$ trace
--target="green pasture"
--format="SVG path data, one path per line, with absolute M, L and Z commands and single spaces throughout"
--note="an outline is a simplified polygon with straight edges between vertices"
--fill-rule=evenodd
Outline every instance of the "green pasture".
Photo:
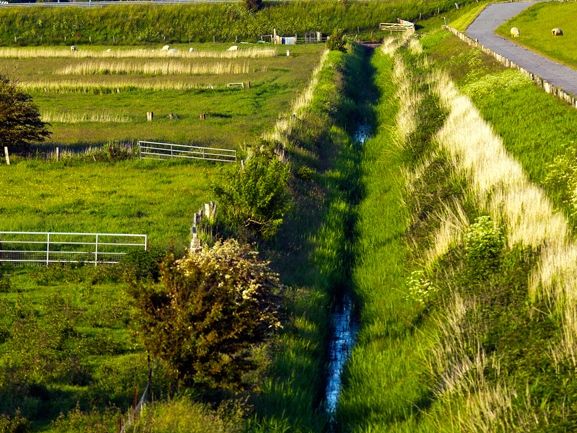
M 184 65 L 237 65 L 246 67 L 249 72 L 240 74 L 204 74 L 200 75 L 174 74 L 169 75 L 119 74 L 66 75 L 61 72 L 64 68 L 88 62 L 135 65 L 164 61 L 157 58 L 77 58 L 71 57 L 5 58 L 0 56 L 0 72 L 20 83 L 23 89 L 31 94 L 45 121 L 49 122 L 53 133 L 47 142 L 58 144 L 100 144 L 112 140 L 154 140 L 234 148 L 257 141 L 262 133 L 272 128 L 279 117 L 291 115 L 285 111 L 308 81 L 312 70 L 317 64 L 323 44 L 290 46 L 290 56 L 286 56 L 286 48 L 279 48 L 277 57 L 225 59 L 195 58 L 170 59 Z M 195 43 L 196 49 L 207 48 L 223 52 L 230 45 L 214 44 L 204 48 Z M 227 83 L 245 83 L 245 88 L 228 88 Z M 155 117 L 151 123 L 146 120 L 146 112 L 153 112 Z M 105 48 L 87 48 L 80 46 L 79 50 L 101 51 Z
M 0 184 L 4 186 L 0 192 L 0 227 L 5 231 L 103 232 L 114 233 L 148 233 L 151 245 L 166 248 L 172 244 L 181 247 L 187 245 L 192 217 L 204 202 L 210 199 L 210 183 L 214 181 L 218 173 L 231 168 L 201 163 L 189 163 L 143 160 L 133 160 L 114 163 L 81 163 L 73 164 L 26 160 L 13 165 L 0 167 Z
M 545 2 L 537 3 L 499 27 L 497 33 L 550 58 L 577 69 L 577 53 L 575 49 L 577 42 L 577 26 L 574 18 L 577 13 L 577 4 L 573 2 Z M 509 31 L 513 27 L 517 27 L 520 32 L 519 38 L 512 38 Z M 551 30 L 560 27 L 563 31 L 563 36 L 553 36 Z

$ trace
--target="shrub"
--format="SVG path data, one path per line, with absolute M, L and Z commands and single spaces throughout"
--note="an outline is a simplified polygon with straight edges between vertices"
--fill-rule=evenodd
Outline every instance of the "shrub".
M 259 260 L 256 253 L 233 239 L 222 243 L 218 242 L 211 248 L 207 247 L 196 253 L 192 253 L 179 260 L 167 259 L 162 268 L 163 287 L 144 287 L 133 292 L 140 310 L 142 334 L 146 347 L 168 365 L 176 377 L 186 385 L 199 385 L 207 388 L 244 389 L 243 375 L 255 367 L 252 357 L 254 349 L 266 340 L 273 331 L 279 327 L 277 298 L 276 294 L 280 286 L 278 276 L 268 268 L 268 263 Z
M 424 307 L 428 306 L 433 297 L 437 291 L 437 289 L 425 275 L 424 271 L 420 270 L 413 271 L 407 279 L 407 287 L 409 298 Z
M 269 239 L 276 234 L 290 205 L 291 200 L 288 187 L 289 171 L 288 166 L 272 156 L 260 152 L 246 160 L 245 166 L 239 166 L 231 178 L 224 181 L 214 189 L 221 210 L 220 219 L 227 229 L 245 240 Z
M 5 415 L 0 415 L 0 433 L 27 433 L 30 429 L 30 422 L 18 412 L 12 417 Z
M 484 278 L 498 270 L 502 257 L 503 250 L 505 245 L 505 237 L 502 229 L 495 224 L 489 216 L 480 216 L 470 226 L 465 234 L 465 252 L 468 266 L 471 276 L 477 278 Z
M 342 51 L 346 51 L 346 41 L 343 29 L 334 29 L 327 41 L 327 48 L 330 50 Z
M 246 9 L 250 12 L 255 12 L 261 9 L 262 7 L 262 0 L 245 0 L 244 4 L 245 4 Z

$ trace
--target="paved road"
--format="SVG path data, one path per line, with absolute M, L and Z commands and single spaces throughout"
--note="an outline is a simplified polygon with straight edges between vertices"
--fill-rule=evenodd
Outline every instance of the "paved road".
M 577 71 L 545 58 L 513 43 L 495 34 L 495 29 L 504 22 L 520 13 L 535 2 L 516 2 L 514 3 L 500 3 L 489 5 L 468 28 L 466 32 L 471 38 L 476 39 L 483 45 L 504 56 L 525 69 L 541 77 L 552 84 L 565 90 L 566 92 L 577 96 Z

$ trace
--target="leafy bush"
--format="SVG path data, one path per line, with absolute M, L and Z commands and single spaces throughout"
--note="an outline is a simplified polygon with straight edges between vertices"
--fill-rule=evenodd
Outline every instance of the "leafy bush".
M 484 278 L 499 269 L 505 244 L 505 237 L 502 229 L 495 224 L 489 216 L 480 216 L 470 226 L 465 234 L 465 252 L 469 270 L 471 275 L 476 278 Z
M 346 41 L 343 29 L 334 29 L 327 41 L 327 47 L 329 50 L 346 51 Z
M 0 433 L 27 433 L 30 429 L 30 425 L 29 421 L 18 412 L 12 417 L 5 415 L 0 415 Z
M 245 0 L 244 4 L 245 4 L 246 9 L 250 12 L 255 12 L 261 9 L 262 7 L 262 0 Z
M 165 251 L 156 249 L 150 249 L 146 251 L 133 251 L 124 256 L 119 264 L 124 280 L 131 285 L 145 280 L 158 281 L 160 277 L 160 265 L 166 253 Z
M 233 175 L 214 188 L 221 211 L 219 217 L 226 228 L 245 240 L 268 239 L 275 235 L 283 221 L 283 217 L 290 207 L 290 195 L 288 187 L 289 171 L 288 166 L 272 156 L 260 152 L 246 160 L 245 166 L 239 166 Z
M 420 270 L 413 271 L 407 279 L 407 287 L 409 298 L 413 300 L 425 308 L 428 305 L 437 291 L 437 289 L 429 279 L 425 275 L 424 271 Z
M 168 259 L 162 266 L 163 287 L 144 287 L 133 291 L 141 316 L 142 336 L 147 348 L 167 364 L 178 379 L 189 385 L 195 384 L 213 388 L 233 389 L 244 388 L 243 375 L 255 367 L 252 357 L 253 350 L 262 343 L 280 326 L 276 293 L 280 285 L 278 276 L 268 268 L 268 263 L 259 260 L 256 253 L 233 239 L 222 243 L 218 242 L 211 248 L 206 247 L 197 253 L 192 253 L 179 260 Z

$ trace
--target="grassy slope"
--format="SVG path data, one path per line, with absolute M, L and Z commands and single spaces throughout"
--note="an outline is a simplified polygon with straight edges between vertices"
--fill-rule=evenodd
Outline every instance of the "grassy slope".
M 358 32 L 367 36 L 378 34 L 378 23 L 385 21 L 392 21 L 399 17 L 414 19 L 421 13 L 426 16 L 454 7 L 453 0 L 415 1 L 396 0 L 344 3 L 324 0 L 312 2 L 271 2 L 258 13 L 248 13 L 242 4 L 190 5 L 138 5 L 95 8 L 27 8 L 24 12 L 16 8 L 0 9 L 0 44 L 5 45 L 29 45 L 87 43 L 135 44 L 143 43 L 166 43 L 198 41 L 233 41 L 238 38 L 256 41 L 260 35 L 271 34 L 273 26 L 281 34 L 289 34 L 319 31 L 329 34 L 336 28 L 342 28 L 351 33 Z
M 506 148 L 522 165 L 530 180 L 543 187 L 556 206 L 568 215 L 572 212 L 572 208 L 563 199 L 565 192 L 557 184 L 548 180 L 549 167 L 557 156 L 573 152 L 577 147 L 577 134 L 573 126 L 577 120 L 577 111 L 553 96 L 547 94 L 518 72 L 505 68 L 487 56 L 441 30 L 436 30 L 428 34 L 423 41 L 424 46 L 439 66 L 447 69 L 460 87 L 471 98 L 486 120 L 490 122 L 498 134 L 503 138 Z M 495 87 L 499 87 L 499 92 L 493 92 Z
M 577 69 L 577 56 L 574 47 L 577 42 L 577 30 L 574 26 L 574 17 L 577 12 L 577 4 L 570 2 L 547 2 L 536 4 L 499 27 L 497 33 L 510 39 L 510 27 L 517 27 L 520 31 L 520 36 L 511 40 L 528 48 L 538 52 L 554 60 Z M 558 37 L 551 35 L 551 29 L 557 27 L 563 29 L 564 35 Z

